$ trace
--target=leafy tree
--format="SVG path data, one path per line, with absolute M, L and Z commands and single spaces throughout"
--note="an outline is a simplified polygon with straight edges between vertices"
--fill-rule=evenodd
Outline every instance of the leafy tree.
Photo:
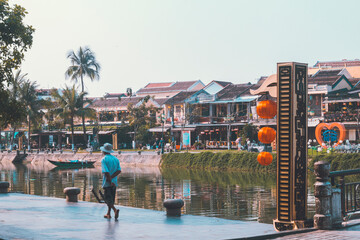
M 246 124 L 242 129 L 240 133 L 240 134 L 242 137 L 242 144 L 245 144 L 247 138 L 249 138 L 251 142 L 252 141 L 258 141 L 257 132 L 258 132 L 255 126 L 251 124 Z
M 54 115 L 59 117 L 63 119 L 65 123 L 70 123 L 71 130 L 72 146 L 73 151 L 74 149 L 74 121 L 75 117 L 81 117 L 83 116 L 94 117 L 95 113 L 93 109 L 83 107 L 83 100 L 87 93 L 85 92 L 78 93 L 76 90 L 75 85 L 71 87 L 66 86 L 60 94 L 55 88 L 51 92 L 52 97 L 55 99 L 55 107 L 53 111 Z
M 7 80 L 11 79 L 13 69 L 17 69 L 21 64 L 21 63 L 24 58 L 24 54 L 31 46 L 33 41 L 33 37 L 32 35 L 34 31 L 33 26 L 25 25 L 23 21 L 24 18 L 27 13 L 25 9 L 18 5 L 10 6 L 7 0 L 0 0 L 0 89 L 4 88 L 3 87 L 3 82 Z
M 133 128 L 134 132 L 134 138 L 135 143 L 136 143 L 138 139 L 140 143 L 146 142 L 149 138 L 149 134 L 148 129 L 155 126 L 156 124 L 156 113 L 159 112 L 159 109 L 151 105 L 152 106 L 146 106 L 147 102 L 151 98 L 148 96 L 143 99 L 141 104 L 139 105 L 141 106 L 134 106 L 131 102 L 128 106 L 128 113 L 127 120 L 129 121 L 129 125 Z
M 28 132 L 28 150 L 30 150 L 30 142 L 31 126 L 31 122 L 38 123 L 42 122 L 42 117 L 44 113 L 41 110 L 44 105 L 45 105 L 45 101 L 37 98 L 36 89 L 39 86 L 35 83 L 37 82 L 32 82 L 28 80 L 24 80 L 20 86 L 19 91 L 19 96 L 20 100 L 24 105 L 27 116 Z
M 84 77 L 88 77 L 91 81 L 99 79 L 100 65 L 97 61 L 93 52 L 87 47 L 83 48 L 81 46 L 76 54 L 73 50 L 69 52 L 67 57 L 71 62 L 71 66 L 69 66 L 65 73 L 65 77 L 69 78 L 77 84 L 79 80 L 81 84 L 81 91 L 84 92 Z M 85 116 L 80 116 L 82 117 L 82 121 L 84 136 L 85 143 L 87 140 L 85 122 Z M 82 97 L 82 102 L 84 102 Z

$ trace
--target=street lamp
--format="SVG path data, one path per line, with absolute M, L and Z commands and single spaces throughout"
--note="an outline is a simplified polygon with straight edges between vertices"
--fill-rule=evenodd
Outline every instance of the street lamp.
M 165 118 L 164 111 L 161 116 L 162 122 L 163 123 L 162 128 L 162 137 L 160 143 L 161 141 L 161 154 L 164 154 L 164 130 Z

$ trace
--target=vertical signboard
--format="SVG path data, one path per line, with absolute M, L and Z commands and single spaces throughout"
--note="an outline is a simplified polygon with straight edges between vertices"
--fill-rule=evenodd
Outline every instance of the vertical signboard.
M 187 148 L 191 147 L 191 132 L 189 131 L 182 131 L 183 136 L 182 137 L 183 142 L 182 145 L 183 143 L 183 148 Z
M 300 228 L 304 227 L 306 219 L 307 205 L 307 184 L 306 179 L 307 149 L 307 64 L 295 63 L 279 63 L 277 73 L 278 79 L 277 88 L 277 107 L 278 111 L 277 118 L 277 211 L 277 218 L 274 222 L 275 229 L 280 231 Z

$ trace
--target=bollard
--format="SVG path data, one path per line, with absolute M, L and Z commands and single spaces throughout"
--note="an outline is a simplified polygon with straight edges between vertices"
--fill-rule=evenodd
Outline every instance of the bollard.
M 141 155 L 141 151 L 138 151 L 138 155 Z
M 64 194 L 65 192 L 67 202 L 78 202 L 77 196 L 80 192 L 80 189 L 75 187 L 68 187 L 64 189 Z
M 118 155 L 122 154 L 121 153 L 121 151 L 118 151 Z
M 332 229 L 331 205 L 331 200 L 332 190 L 330 182 L 328 181 L 329 177 L 330 169 L 330 164 L 324 161 L 320 161 L 315 163 L 314 169 L 316 177 L 316 181 L 314 185 L 315 206 L 314 225 L 315 228 L 323 230 L 328 229 Z
M 64 153 L 63 152 L 62 148 L 60 151 L 60 154 Z
M 163 202 L 163 206 L 166 208 L 167 216 L 181 217 L 181 209 L 184 205 L 184 201 L 181 199 L 167 199 Z
M 1 183 L 0 181 L 0 193 L 8 193 L 8 189 L 10 185 L 9 186 L 9 182 L 2 181 Z

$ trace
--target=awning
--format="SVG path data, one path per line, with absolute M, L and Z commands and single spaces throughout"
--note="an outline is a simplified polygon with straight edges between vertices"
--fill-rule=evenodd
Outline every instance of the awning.
M 152 132 L 163 132 L 164 131 L 165 132 L 169 130 L 171 128 L 169 127 L 153 127 L 155 128 L 151 128 L 147 131 Z
M 240 102 L 247 103 L 255 100 L 260 97 L 256 95 L 254 96 L 247 96 L 239 97 L 235 99 L 223 100 L 219 100 L 208 102 L 213 104 L 226 103 L 242 103 Z
M 196 128 L 194 127 L 186 127 L 184 128 L 173 128 L 170 130 L 174 132 L 175 131 L 195 131 Z
M 352 102 L 360 102 L 360 98 L 355 98 L 357 99 L 344 99 L 330 100 L 326 100 L 322 102 L 324 103 L 337 103 Z

